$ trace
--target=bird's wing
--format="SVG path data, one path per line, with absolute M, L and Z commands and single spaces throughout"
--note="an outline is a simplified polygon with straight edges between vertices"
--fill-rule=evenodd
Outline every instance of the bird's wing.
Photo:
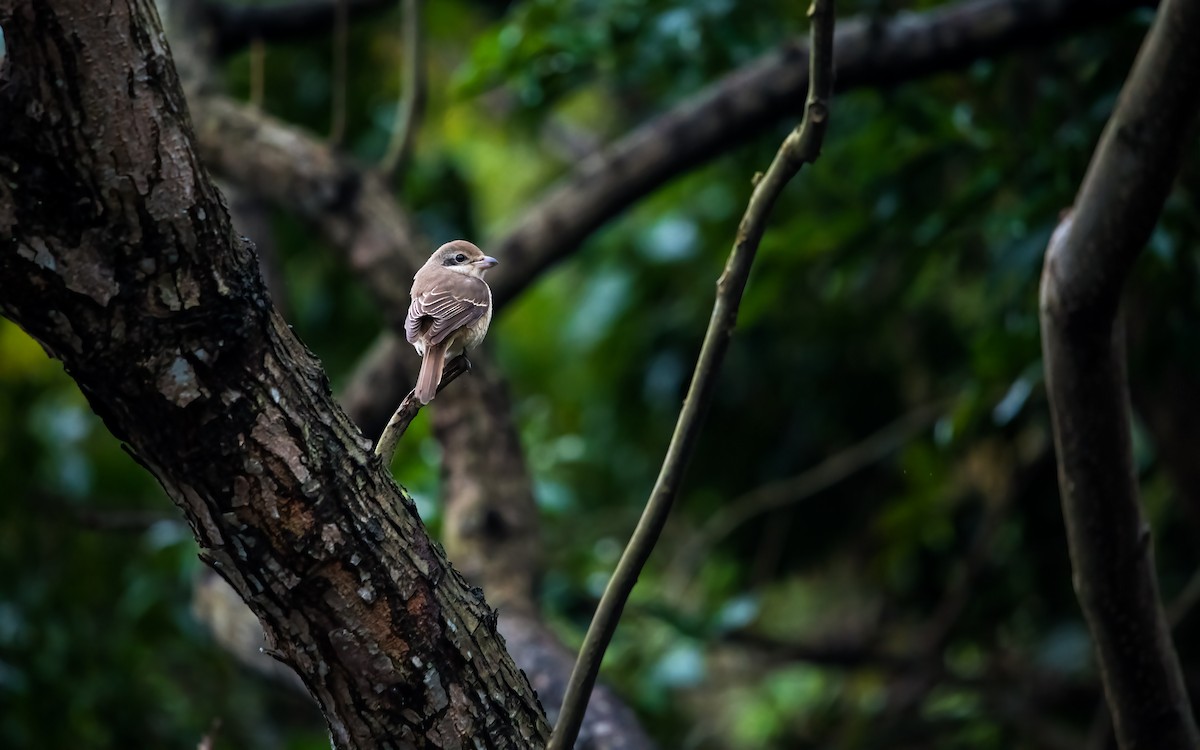
M 451 286 L 430 290 L 414 298 L 411 302 L 405 324 L 406 339 L 412 344 L 423 337 L 430 346 L 440 344 L 455 331 L 476 321 L 484 315 L 490 303 L 490 293 L 484 281 L 465 277 L 460 281 L 473 283 L 455 283 Z

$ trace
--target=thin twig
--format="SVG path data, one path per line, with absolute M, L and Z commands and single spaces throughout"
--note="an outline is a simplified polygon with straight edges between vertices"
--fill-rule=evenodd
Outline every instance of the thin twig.
M 423 406 L 415 396 L 415 391 L 410 391 L 400 404 L 382 433 L 373 452 L 381 458 L 385 466 L 390 464 L 399 441 Z M 461 375 L 470 371 L 471 365 L 466 356 L 460 355 L 447 364 L 437 391 L 439 393 Z
M 389 182 L 394 182 L 403 176 L 415 145 L 416 135 L 424 110 L 426 95 L 426 82 L 420 0 L 404 0 L 403 9 L 404 60 L 403 65 L 403 93 L 397 105 L 391 138 L 379 167 Z
M 346 125 L 346 96 L 348 60 L 348 42 L 349 0 L 334 0 L 335 6 L 333 36 L 333 51 L 331 91 L 331 121 L 329 143 L 334 146 L 340 145 L 345 135 Z
M 713 396 L 721 363 L 736 324 L 737 311 L 766 222 L 777 197 L 803 164 L 812 162 L 818 157 L 828 123 L 832 78 L 833 0 L 815 0 L 808 10 L 811 19 L 810 82 L 803 121 L 784 141 L 768 169 L 753 191 L 725 269 L 717 283 L 716 299 L 692 380 L 656 483 L 637 526 L 600 601 L 568 683 L 562 710 L 546 750 L 565 750 L 574 746 L 603 654 L 619 620 L 626 601 L 663 528 L 699 434 L 705 412 Z

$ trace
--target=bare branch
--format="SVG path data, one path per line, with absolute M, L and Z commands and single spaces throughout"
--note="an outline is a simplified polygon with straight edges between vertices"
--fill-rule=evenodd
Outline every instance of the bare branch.
M 736 325 L 737 311 L 769 214 L 784 187 L 805 163 L 811 163 L 818 157 L 828 123 L 830 98 L 833 86 L 833 0 L 815 0 L 809 10 L 811 21 L 810 83 L 802 122 L 784 141 L 764 176 L 758 180 L 740 225 L 738 235 L 725 268 L 718 282 L 715 303 L 689 389 L 658 477 L 643 514 L 605 590 L 581 648 L 563 702 L 563 707 L 547 750 L 565 750 L 573 746 L 606 648 L 618 623 L 628 597 L 665 524 L 696 443 L 715 387 L 723 358 Z
M 489 278 L 498 310 L 553 265 L 577 251 L 589 235 L 623 210 L 672 179 L 768 129 L 803 98 L 808 80 L 807 45 L 798 42 L 784 47 L 735 72 L 578 164 L 560 183 L 543 195 L 489 251 L 505 261 Z M 1144 0 L 1048 0 L 1034 4 L 1020 0 L 968 0 L 925 12 L 901 14 L 889 20 L 858 18 L 840 23 L 835 45 L 838 90 L 895 84 L 952 69 L 1102 23 L 1123 12 L 1148 3 Z M 376 356 L 356 369 L 350 391 L 366 393 L 359 381 L 375 383 L 391 391 L 373 390 L 380 398 L 374 409 L 361 411 L 370 424 L 380 425 L 403 395 L 404 380 L 388 379 L 387 373 L 403 364 Z M 386 332 L 374 350 L 401 350 Z M 242 159 L 254 160 L 253 152 Z
M 415 417 L 420 411 L 423 405 L 415 396 L 415 391 L 410 391 L 397 409 L 378 440 L 373 452 L 382 460 L 384 466 L 390 465 L 398 443 Z M 439 393 L 460 376 L 470 371 L 471 364 L 465 355 L 459 355 L 446 364 L 437 392 Z
M 577 251 L 581 242 L 596 228 L 671 179 L 760 134 L 786 114 L 797 111 L 808 87 L 808 44 L 796 41 L 729 75 L 663 115 L 637 128 L 604 150 L 581 162 L 568 176 L 535 203 L 491 251 L 506 262 L 491 284 L 496 306 L 503 306 L 550 266 Z M 970 0 L 920 13 L 902 13 L 886 21 L 864 16 L 840 22 L 835 42 L 838 90 L 894 84 L 954 68 L 1100 22 L 1145 2 L 1137 0 L 1048 0 L 1032 3 L 1021 0 Z
M 1147 242 L 1178 170 L 1200 105 L 1200 2 L 1167 0 L 1160 8 L 1091 161 L 1072 212 L 1058 225 L 1046 253 L 1040 300 L 1044 360 L 1059 466 L 1059 481 L 1077 596 L 1096 645 L 1105 692 L 1121 748 L 1196 748 L 1200 741 L 1158 591 L 1149 529 L 1142 514 L 1132 456 L 1124 337 L 1118 319 L 1119 298 L 1131 265 Z
M 404 389 L 408 384 L 415 383 L 418 371 L 412 367 L 415 354 L 411 346 L 403 338 L 389 333 L 379 336 L 359 361 L 353 376 L 338 395 L 339 404 L 365 434 L 381 434 L 389 418 L 388 403 L 383 400 Z

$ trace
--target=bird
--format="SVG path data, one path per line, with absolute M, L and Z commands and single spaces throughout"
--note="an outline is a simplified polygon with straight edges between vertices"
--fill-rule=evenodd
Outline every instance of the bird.
M 421 366 L 414 393 L 422 405 L 428 404 L 436 395 L 445 363 L 479 344 L 487 333 L 492 316 L 492 295 L 483 275 L 499 262 L 487 255 L 471 242 L 459 239 L 442 244 L 415 274 L 411 292 L 411 301 L 405 322 L 405 337 L 422 358 Z

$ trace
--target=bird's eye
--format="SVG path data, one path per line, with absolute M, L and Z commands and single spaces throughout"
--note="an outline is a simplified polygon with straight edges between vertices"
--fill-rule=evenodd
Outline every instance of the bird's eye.
M 460 264 L 466 261 L 466 255 L 460 253 L 455 256 L 455 261 Z

